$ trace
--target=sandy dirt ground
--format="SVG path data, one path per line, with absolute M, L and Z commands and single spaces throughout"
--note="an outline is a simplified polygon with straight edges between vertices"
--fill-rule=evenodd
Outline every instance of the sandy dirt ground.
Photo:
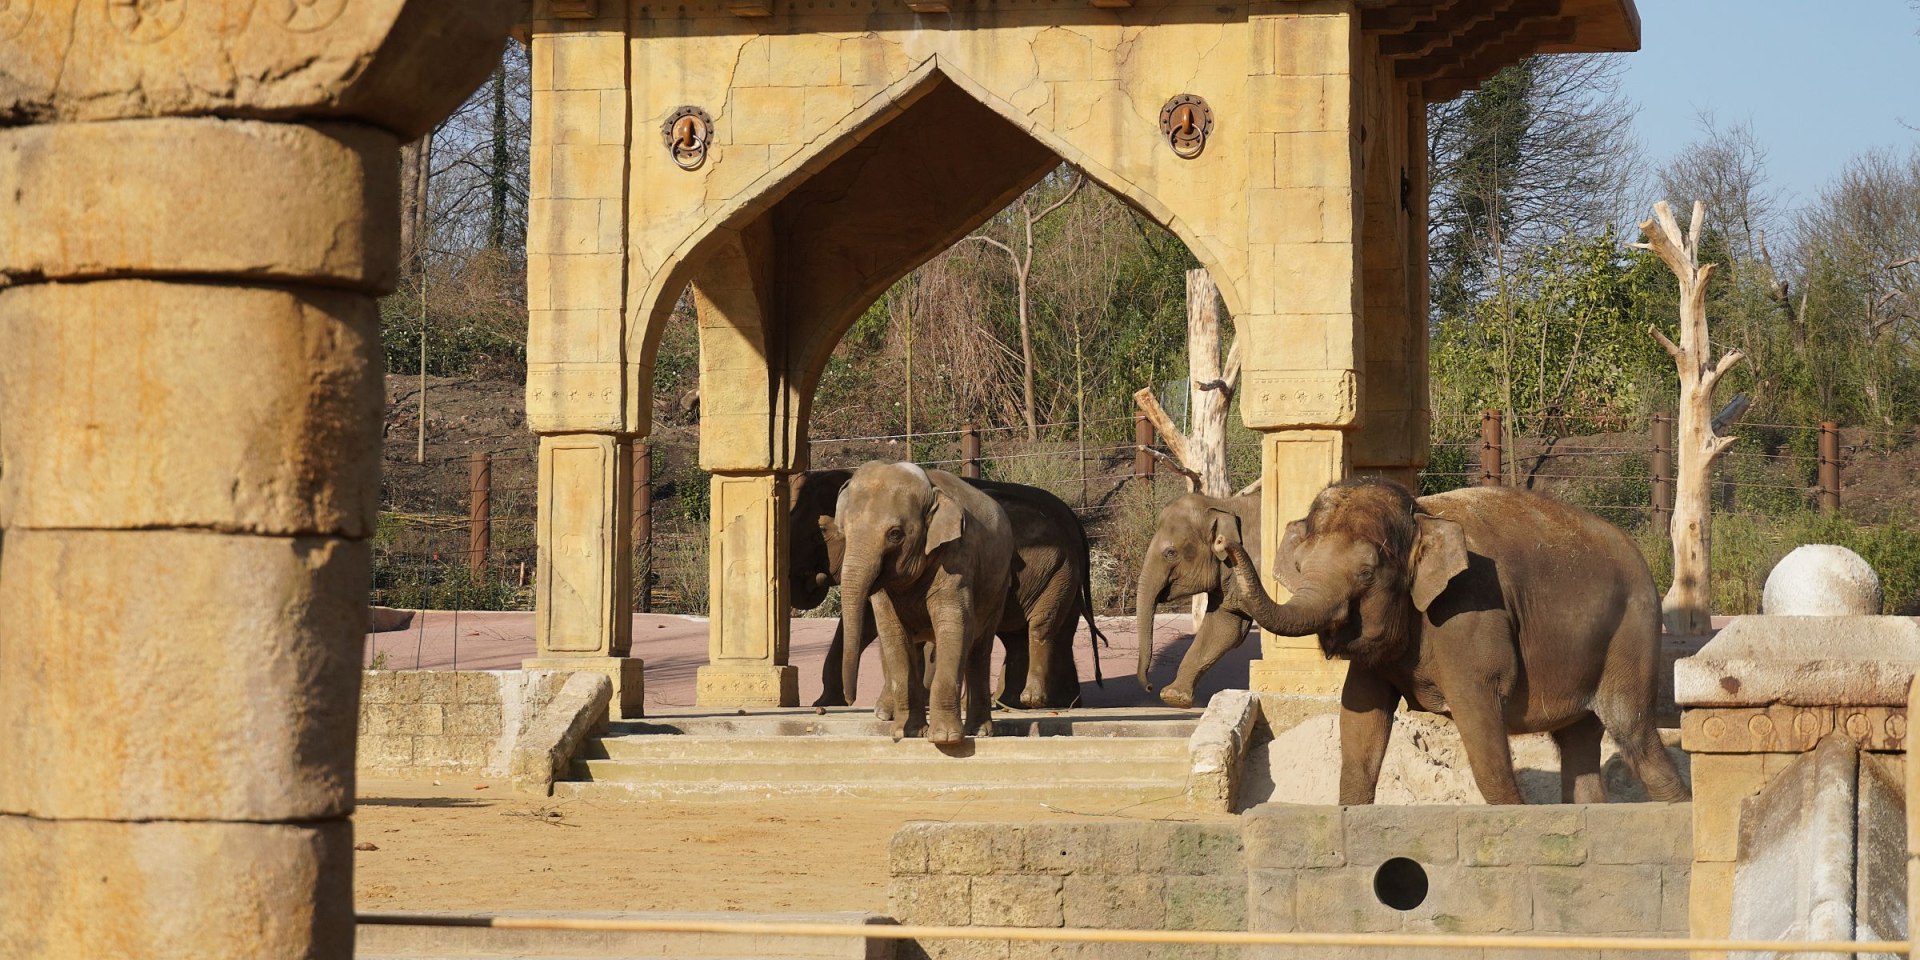
M 627 910 L 887 911 L 887 844 L 894 831 L 910 821 L 1043 821 L 1130 818 L 1201 820 L 1175 801 L 1111 812 L 1066 810 L 1031 802 L 911 802 L 784 800 L 757 803 L 568 801 L 516 795 L 502 782 L 448 778 L 437 786 L 423 781 L 362 781 L 355 816 L 355 900 L 359 911 Z

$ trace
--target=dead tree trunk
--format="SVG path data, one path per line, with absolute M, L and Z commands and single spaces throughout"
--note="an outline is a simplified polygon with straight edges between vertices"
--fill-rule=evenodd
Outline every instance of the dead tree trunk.
M 1210 497 L 1227 498 L 1234 495 L 1226 466 L 1226 425 L 1233 389 L 1241 368 L 1239 338 L 1230 346 L 1223 370 L 1220 354 L 1220 316 L 1218 288 L 1204 268 L 1187 271 L 1188 339 L 1190 433 L 1181 434 L 1148 387 L 1133 395 L 1139 408 L 1153 424 L 1176 460 L 1176 467 L 1188 480 L 1190 489 Z M 1206 611 L 1206 596 L 1198 595 L 1193 600 L 1193 629 L 1197 631 Z
M 1711 483 L 1714 462 L 1733 444 L 1733 438 L 1717 436 L 1713 426 L 1712 397 L 1718 382 L 1744 355 L 1732 350 L 1714 362 L 1705 307 L 1708 284 L 1717 265 L 1697 263 L 1704 216 L 1704 204 L 1695 202 L 1688 231 L 1684 236 L 1667 202 L 1655 204 L 1656 219 L 1639 224 L 1648 241 L 1635 246 L 1655 252 L 1677 276 L 1680 294 L 1678 346 L 1653 325 L 1648 329 L 1675 361 L 1680 383 L 1675 449 L 1676 473 L 1671 529 L 1673 548 L 1673 581 L 1663 603 L 1663 616 L 1668 633 L 1698 635 L 1710 630 L 1711 600 Z

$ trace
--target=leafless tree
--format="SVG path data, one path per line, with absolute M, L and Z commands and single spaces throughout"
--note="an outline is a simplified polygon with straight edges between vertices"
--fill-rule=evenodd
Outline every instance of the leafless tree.
M 1003 252 L 1012 264 L 1016 285 L 1016 309 L 1021 345 L 1023 413 L 1029 441 L 1038 440 L 1038 420 L 1036 416 L 1034 376 L 1035 363 L 1030 314 L 1030 283 L 1033 269 L 1035 248 L 1034 227 L 1066 204 L 1085 183 L 1085 175 L 1075 170 L 1067 186 L 1049 202 L 1037 198 L 1035 193 L 1052 185 L 1047 181 L 1030 191 L 1008 210 L 1006 216 L 997 219 L 966 239 L 982 242 Z M 996 228 L 1007 236 L 1003 240 L 992 235 Z

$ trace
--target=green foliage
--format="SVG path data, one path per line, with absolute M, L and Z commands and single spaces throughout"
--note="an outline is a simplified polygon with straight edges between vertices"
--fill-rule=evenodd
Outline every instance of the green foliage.
M 374 572 L 373 597 L 376 604 L 403 609 L 529 610 L 533 607 L 531 589 L 517 587 L 504 569 L 490 567 L 478 573 L 469 569 L 462 558 L 446 557 L 429 560 L 416 557 L 391 557 L 377 555 Z
M 424 316 L 422 306 L 423 276 L 419 273 L 403 278 L 394 293 L 380 300 L 382 348 L 387 371 L 397 373 L 417 373 L 421 365 L 421 331 L 426 337 L 426 373 L 441 377 L 523 378 L 525 374 L 527 314 L 524 302 L 524 266 L 505 255 L 481 251 L 462 262 L 447 261 L 430 265 L 424 271 Z
M 1712 563 L 1715 613 L 1721 615 L 1758 614 L 1766 576 L 1787 553 L 1799 546 L 1812 543 L 1836 544 L 1854 550 L 1881 574 L 1886 614 L 1920 615 L 1920 531 L 1901 525 L 1863 525 L 1840 515 L 1803 511 L 1776 517 L 1759 517 L 1741 514 L 1716 514 L 1713 521 Z M 1663 533 L 1644 527 L 1636 535 L 1663 594 L 1671 580 L 1671 547 Z

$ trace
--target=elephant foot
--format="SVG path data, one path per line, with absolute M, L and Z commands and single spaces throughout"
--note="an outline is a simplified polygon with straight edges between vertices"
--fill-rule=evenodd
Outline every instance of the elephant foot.
M 826 707 L 847 706 L 849 705 L 843 695 L 837 695 L 824 693 L 810 705 L 816 707 Z
M 891 721 L 895 720 L 895 711 L 892 704 L 887 700 L 883 699 L 875 705 L 874 712 L 876 719 L 883 721 Z
M 928 724 L 926 738 L 931 742 L 938 745 L 947 745 L 958 744 L 966 739 L 962 724 L 953 718 L 936 718 Z
M 1192 708 L 1194 700 L 1190 690 L 1169 687 L 1161 692 L 1160 697 L 1163 703 L 1169 706 L 1179 708 Z
M 1045 694 L 1041 691 L 1045 688 L 1035 686 L 1030 684 L 1020 697 L 1020 703 L 1023 708 L 1030 709 L 1040 709 L 1050 705 Z

